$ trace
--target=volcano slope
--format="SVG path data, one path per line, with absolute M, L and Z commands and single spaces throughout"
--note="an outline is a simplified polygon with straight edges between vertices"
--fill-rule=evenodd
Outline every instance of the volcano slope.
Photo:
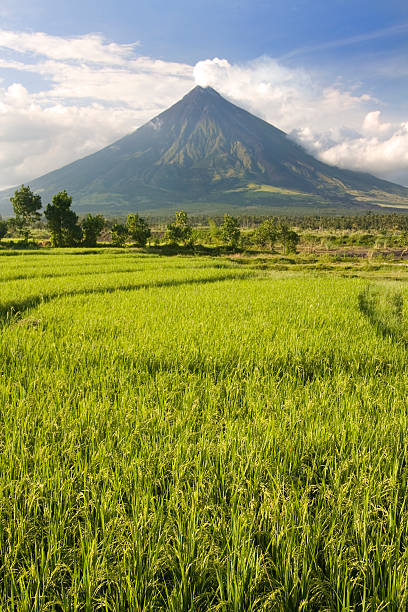
M 177 103 L 135 131 L 102 150 L 30 182 L 31 189 L 42 194 L 45 203 L 58 191 L 65 189 L 73 195 L 75 209 L 79 212 L 97 211 L 112 214 L 142 211 L 154 214 L 168 214 L 181 205 L 190 212 L 218 213 L 230 210 L 241 213 L 303 212 L 356 210 L 382 206 L 408 208 L 408 189 L 372 176 L 330 166 L 314 158 L 277 128 L 228 101 L 211 88 L 196 87 Z M 3 192 L 3 210 L 12 191 Z

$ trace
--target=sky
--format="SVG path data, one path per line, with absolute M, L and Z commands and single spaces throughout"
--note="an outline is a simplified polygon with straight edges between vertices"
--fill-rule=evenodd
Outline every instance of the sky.
M 402 0 L 145 0 L 34 0 L 0 0 L 0 189 L 21 184 L 102 148 L 153 118 L 197 85 L 213 87 L 226 98 L 284 130 L 315 156 L 330 164 L 367 172 L 408 186 L 408 1 Z

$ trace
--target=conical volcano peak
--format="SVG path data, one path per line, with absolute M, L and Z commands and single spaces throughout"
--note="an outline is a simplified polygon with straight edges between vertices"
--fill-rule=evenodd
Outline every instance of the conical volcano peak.
M 180 100 L 167 110 L 159 115 L 159 120 L 172 125 L 173 129 L 180 129 L 185 120 L 188 120 L 190 128 L 193 129 L 193 123 L 199 122 L 205 118 L 215 121 L 219 130 L 223 131 L 229 125 L 231 128 L 231 122 L 235 122 L 239 121 L 245 124 L 246 121 L 242 114 L 250 115 L 247 112 L 232 103 L 210 86 L 205 87 L 198 85 L 191 90 Z M 187 134 L 183 129 L 184 136 Z
M 198 85 L 197 85 L 189 92 L 191 93 L 196 92 L 197 95 L 202 95 L 202 94 L 206 95 L 210 94 L 211 95 L 215 95 L 219 97 L 221 97 L 221 96 L 215 89 L 210 86 L 205 86 L 205 87 Z
M 33 190 L 40 190 L 44 201 L 56 193 L 65 189 L 73 196 L 77 210 L 82 213 L 93 211 L 118 213 L 140 211 L 169 210 L 183 203 L 183 207 L 202 212 L 211 210 L 214 205 L 225 211 L 242 207 L 243 211 L 267 212 L 292 206 L 308 211 L 337 208 L 363 208 L 377 203 L 381 206 L 399 203 L 408 209 L 408 190 L 400 186 L 363 174 L 329 166 L 314 158 L 279 129 L 231 102 L 211 87 L 197 85 L 176 103 L 133 132 L 100 151 L 33 181 L 30 186 Z M 0 212 L 4 200 L 9 207 L 9 199 L 13 190 L 8 190 L 0 195 Z
M 181 99 L 168 109 L 163 112 L 147 124 L 147 125 L 156 129 L 159 124 L 161 127 L 161 134 L 165 133 L 162 128 L 167 127 L 169 131 L 169 136 L 177 141 L 178 145 L 182 143 L 186 145 L 186 136 L 194 131 L 199 123 L 203 120 L 211 118 L 218 125 L 218 129 L 222 131 L 222 124 L 225 120 L 229 123 L 232 115 L 238 108 L 229 102 L 211 87 L 203 87 L 198 85 L 191 90 Z M 179 132 L 182 133 L 181 141 L 176 134 Z M 168 142 L 168 146 L 173 148 L 173 143 Z
M 210 100 L 216 100 L 214 99 L 223 100 L 222 96 L 214 89 L 210 86 L 204 87 L 198 85 L 191 90 L 182 98 L 181 102 L 197 103 L 202 104 Z

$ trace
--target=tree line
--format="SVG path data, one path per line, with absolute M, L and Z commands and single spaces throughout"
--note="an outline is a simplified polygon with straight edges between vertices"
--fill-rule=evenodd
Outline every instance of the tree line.
M 239 219 L 228 214 L 224 215 L 222 224 L 218 224 L 213 220 L 209 219 L 209 229 L 205 234 L 194 228 L 185 210 L 176 211 L 175 221 L 168 223 L 162 237 L 163 242 L 172 245 L 181 245 L 192 248 L 197 243 L 210 241 L 214 244 L 227 245 L 233 248 L 255 246 L 270 250 L 273 250 L 278 241 L 281 245 L 285 254 L 296 252 L 296 248 L 301 237 L 284 222 L 274 220 L 270 218 L 265 219 L 254 231 L 242 233 Z M 129 229 L 136 218 L 138 227 L 144 223 L 143 245 L 140 238 L 137 244 L 139 246 L 145 246 L 147 234 L 151 235 L 150 230 L 145 220 L 136 215 L 128 215 L 127 226 L 117 224 L 113 225 L 111 231 L 112 243 L 122 247 L 129 235 L 135 240 L 136 232 L 129 233 Z
M 93 215 L 89 214 L 80 222 L 77 214 L 71 209 L 72 197 L 64 190 L 54 195 L 51 202 L 44 208 L 44 215 L 52 246 L 57 247 L 85 246 L 92 247 L 96 246 L 98 237 L 106 226 L 106 219 L 100 214 Z M 31 236 L 31 229 L 34 223 L 40 220 L 40 211 L 42 207 L 41 195 L 33 193 L 29 186 L 22 185 L 10 199 L 15 216 L 8 223 L 0 219 L 0 239 L 4 237 L 10 228 L 22 237 L 27 244 Z M 144 246 L 151 233 L 146 221 L 137 215 L 129 215 L 126 225 L 114 224 L 111 229 L 112 241 L 120 245 L 129 237 L 139 246 Z
M 382 213 L 367 211 L 366 213 L 343 215 L 308 215 L 298 214 L 273 216 L 273 215 L 253 215 L 243 214 L 236 217 L 240 227 L 248 230 L 255 229 L 267 219 L 273 219 L 275 224 L 284 223 L 291 227 L 301 230 L 339 230 L 362 231 L 376 231 L 380 232 L 391 231 L 408 231 L 408 214 L 402 211 L 393 213 L 386 212 Z M 223 223 L 223 216 L 217 215 L 191 214 L 190 218 L 191 224 L 209 228 L 212 221 L 219 225 Z M 166 223 L 166 217 L 155 217 L 155 223 Z
M 255 229 L 267 219 L 273 219 L 275 224 L 284 223 L 290 227 L 294 227 L 301 230 L 339 230 L 362 231 L 374 231 L 383 232 L 396 230 L 397 231 L 408 231 L 408 214 L 403 212 L 389 213 L 379 213 L 368 211 L 366 213 L 345 215 L 283 215 L 277 216 L 255 215 L 241 215 L 237 217 L 240 226 L 250 229 Z M 201 215 L 191 219 L 204 225 L 209 225 L 211 220 L 206 216 Z M 212 217 L 212 220 L 219 224 L 220 217 Z
M 280 242 L 285 252 L 295 249 L 298 239 L 292 233 L 294 227 L 301 230 L 323 230 L 376 231 L 380 232 L 395 231 L 408 232 L 408 215 L 401 213 L 374 213 L 370 211 L 364 214 L 329 216 L 310 215 L 306 216 L 301 215 L 279 216 L 240 215 L 233 217 L 229 215 L 210 217 L 206 215 L 192 215 L 187 222 L 185 211 L 179 211 L 176 215 L 176 220 L 168 223 L 168 218 L 155 218 L 152 224 L 157 225 L 159 221 L 167 223 L 162 239 L 171 244 L 192 244 L 209 236 L 213 243 L 226 244 L 245 247 L 252 244 L 271 249 L 276 242 Z M 47 204 L 44 214 L 52 245 L 57 246 L 95 246 L 99 234 L 109 227 L 112 243 L 120 247 L 129 240 L 138 246 L 145 246 L 152 234 L 149 221 L 137 215 L 128 215 L 126 222 L 111 223 L 101 215 L 88 215 L 80 221 L 78 215 L 71 209 L 72 197 L 64 190 L 53 196 L 51 203 Z M 21 236 L 26 243 L 29 239 L 31 227 L 40 221 L 41 195 L 33 193 L 29 187 L 22 185 L 10 199 L 16 216 L 8 222 L 0 219 L 0 241 L 10 229 Z M 195 224 L 208 229 L 204 234 L 193 229 Z
M 277 241 L 281 244 L 284 253 L 295 252 L 300 236 L 281 218 L 266 218 L 252 231 L 242 234 L 240 219 L 225 213 L 221 223 L 209 218 L 207 237 L 212 243 L 228 245 L 233 248 L 246 247 L 253 245 L 272 250 Z M 92 247 L 96 246 L 98 237 L 108 223 L 106 219 L 100 214 L 93 215 L 89 214 L 80 221 L 78 216 L 72 209 L 72 197 L 64 190 L 54 195 L 51 202 L 45 206 L 44 215 L 52 246 L 59 247 L 85 246 Z M 40 220 L 42 206 L 41 195 L 33 193 L 29 186 L 22 185 L 10 199 L 15 215 L 8 223 L 0 219 L 0 239 L 4 237 L 9 229 L 14 230 L 27 244 L 31 236 L 33 224 Z M 135 246 L 144 247 L 152 234 L 151 229 L 147 221 L 137 214 L 129 214 L 125 223 L 114 223 L 110 228 L 111 241 L 114 246 L 123 246 L 129 239 Z M 193 226 L 185 210 L 176 211 L 175 220 L 168 223 L 162 239 L 170 245 L 194 246 L 203 237 Z

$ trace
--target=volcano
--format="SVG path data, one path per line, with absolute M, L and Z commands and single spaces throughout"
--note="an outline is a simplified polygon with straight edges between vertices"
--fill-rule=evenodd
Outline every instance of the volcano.
M 280 214 L 352 211 L 371 209 L 408 207 L 408 189 L 367 174 L 330 166 L 314 158 L 279 129 L 228 101 L 210 87 L 204 88 L 197 86 L 178 102 L 135 131 L 102 150 L 29 182 L 31 189 L 42 196 L 44 206 L 56 192 L 66 189 L 73 197 L 73 207 L 80 213 L 97 211 L 109 215 L 119 215 L 137 211 L 147 214 L 168 214 L 181 207 L 192 213 L 216 214 L 231 211 L 241 214 Z M 15 189 L 11 189 L 1 194 L 5 203 Z

